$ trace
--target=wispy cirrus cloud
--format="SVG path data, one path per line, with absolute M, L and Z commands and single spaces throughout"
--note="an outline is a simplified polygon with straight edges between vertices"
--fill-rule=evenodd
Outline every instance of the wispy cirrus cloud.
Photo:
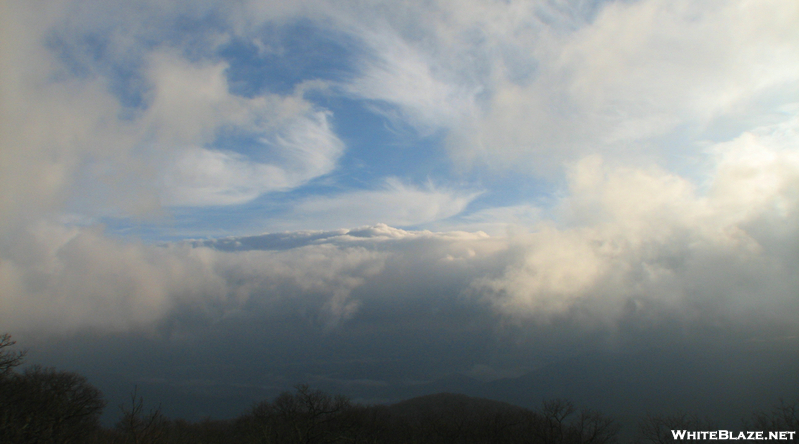
M 413 226 L 446 219 L 462 212 L 480 193 L 453 190 L 429 184 L 423 188 L 404 183 L 398 178 L 387 178 L 382 189 L 347 192 L 336 196 L 313 198 L 299 202 L 293 209 L 296 218 L 313 228 L 335 228 L 383 223 L 395 226 Z
M 798 15 L 794 4 L 781 1 L 739 7 L 732 4 L 647 1 L 589 5 L 584 2 L 543 2 L 539 4 L 470 2 L 456 5 L 438 1 L 411 18 L 403 8 L 377 22 L 385 24 L 382 32 L 352 27 L 381 56 L 364 64 L 362 76 L 354 79 L 348 89 L 362 97 L 395 106 L 408 122 L 421 127 L 437 127 L 447 130 L 449 155 L 455 162 L 472 167 L 489 166 L 498 170 L 528 168 L 543 176 L 559 170 L 559 165 L 597 151 L 606 156 L 633 158 L 690 156 L 696 146 L 669 143 L 687 134 L 717 140 L 736 135 L 722 128 L 745 131 L 768 121 L 777 108 L 797 101 L 795 55 L 797 40 L 792 24 Z
M 15 192 L 4 193 L 5 215 L 20 215 L 40 205 L 40 215 L 60 210 L 66 204 L 90 215 L 128 216 L 156 211 L 163 206 L 198 206 L 243 203 L 269 191 L 294 189 L 333 170 L 346 147 L 331 127 L 328 111 L 304 99 L 307 87 L 284 95 L 266 93 L 246 97 L 232 93 L 227 76 L 229 65 L 214 54 L 230 37 L 214 29 L 199 32 L 196 37 L 208 46 L 189 55 L 195 42 L 178 44 L 165 29 L 147 34 L 148 25 L 104 27 L 65 4 L 50 10 L 53 22 L 40 22 L 14 1 L 6 7 L 9 26 L 19 32 L 14 45 L 5 45 L 4 95 L 3 152 L 7 157 L 4 188 Z M 255 141 L 248 147 L 220 145 L 219 137 L 225 132 L 239 134 Z M 158 21 L 177 20 L 183 12 L 169 10 Z M 92 36 L 108 40 L 106 45 L 90 44 Z M 95 61 L 85 54 L 88 50 L 101 54 Z M 155 13 L 148 5 L 137 14 Z M 113 8 L 123 6 L 105 5 L 98 14 Z M 73 21 L 57 22 L 59 17 L 72 17 Z M 103 181 L 102 191 L 93 185 Z
M 359 77 L 345 86 L 346 91 L 354 96 L 371 101 L 374 107 L 397 125 L 409 124 L 423 134 L 454 126 L 465 117 L 477 113 L 476 97 L 481 88 L 476 82 L 467 82 L 450 71 L 447 67 L 441 66 L 434 56 L 410 44 L 389 29 L 381 31 L 360 30 L 357 35 L 370 46 L 371 54 L 363 59 Z
M 186 206 L 225 205 L 245 203 L 265 193 L 290 190 L 331 172 L 335 169 L 337 160 L 344 152 L 344 145 L 330 129 L 327 114 L 320 110 L 305 116 L 300 116 L 287 123 L 288 127 L 267 138 L 262 138 L 255 142 L 279 160 L 269 163 L 253 159 L 259 155 L 247 156 L 234 152 L 202 148 L 187 148 L 178 153 L 174 164 L 168 170 L 165 177 L 166 188 L 165 204 Z

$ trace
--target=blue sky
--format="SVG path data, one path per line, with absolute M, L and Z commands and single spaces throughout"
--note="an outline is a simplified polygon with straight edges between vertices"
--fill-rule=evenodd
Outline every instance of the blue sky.
M 589 156 L 631 168 L 663 168 L 701 187 L 713 168 L 707 149 L 752 130 L 793 120 L 796 92 L 790 55 L 796 50 L 787 18 L 768 30 L 776 5 L 763 6 L 760 18 L 741 18 L 731 7 L 634 3 L 550 2 L 508 5 L 476 2 L 460 9 L 447 3 L 403 6 L 296 3 L 277 8 L 254 2 L 179 8 L 155 3 L 124 4 L 54 3 L 48 7 L 53 20 L 28 31 L 26 44 L 36 47 L 49 70 L 28 83 L 43 82 L 53 93 L 84 95 L 65 99 L 63 105 L 87 117 L 76 123 L 82 133 L 52 135 L 73 139 L 75 148 L 43 140 L 65 175 L 41 193 L 61 200 L 48 214 L 62 213 L 88 224 L 103 223 L 110 234 L 134 233 L 145 242 L 273 231 L 347 228 L 381 223 L 408 228 L 456 229 L 497 209 L 548 213 L 568 191 L 569 168 Z M 483 228 L 501 235 L 509 220 L 487 220 Z M 730 39 L 735 20 L 742 20 L 746 34 Z M 39 115 L 54 103 L 30 103 L 30 112 Z M 10 4 L 8 13 L 24 15 L 22 6 Z M 16 54 L 33 48 L 9 44 Z M 24 76 L 26 66 L 17 66 L 14 75 Z M 119 150 L 107 148 L 119 136 Z M 524 219 L 525 229 L 541 221 Z
M 418 334 L 414 313 L 453 332 L 470 316 L 483 334 L 497 334 L 507 347 L 453 358 L 452 373 L 490 368 L 502 375 L 536 363 L 509 344 L 538 344 L 551 333 L 565 354 L 598 347 L 623 347 L 643 337 L 659 343 L 696 329 L 752 339 L 797 338 L 799 234 L 799 7 L 793 0 L 692 2 L 687 0 L 587 1 L 582 0 L 373 2 L 343 1 L 8 1 L 2 4 L 2 94 L 0 132 L 0 326 L 34 344 L 75 335 L 151 335 L 168 345 L 203 337 L 209 324 L 277 343 L 281 319 L 298 317 L 322 337 L 367 323 L 384 337 Z M 468 349 L 468 337 L 452 333 Z M 665 325 L 685 325 L 679 334 Z

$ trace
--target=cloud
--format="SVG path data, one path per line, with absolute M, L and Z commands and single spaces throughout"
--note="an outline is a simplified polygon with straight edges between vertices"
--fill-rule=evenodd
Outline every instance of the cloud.
M 661 112 L 704 121 L 722 115 L 744 111 L 742 105 L 771 89 L 789 87 L 795 77 L 794 61 L 782 57 L 796 51 L 797 35 L 791 24 L 799 13 L 796 5 L 789 2 L 771 1 L 756 6 L 746 2 L 697 5 L 687 2 L 650 1 L 631 4 L 617 3 L 609 4 L 590 27 L 581 30 L 562 56 L 564 65 L 574 69 L 575 76 L 571 80 L 573 92 L 594 106 L 608 106 L 614 101 L 631 106 L 638 104 L 655 116 Z
M 0 225 L 7 229 L 14 219 L 39 216 L 60 205 L 73 194 L 76 177 L 81 169 L 81 159 L 89 158 L 114 163 L 132 147 L 136 131 L 126 122 L 114 119 L 119 110 L 115 98 L 106 89 L 104 84 L 93 79 L 68 75 L 44 43 L 49 27 L 54 25 L 61 16 L 63 5 L 50 4 L 38 15 L 19 2 L 5 2 L 3 6 L 3 30 L 9 34 L 2 45 L 2 94 L 0 128 L 0 177 L 2 193 Z M 134 201 L 139 197 L 122 191 L 113 197 L 120 203 Z M 132 173 L 146 179 L 150 176 L 134 162 L 129 168 Z
M 782 57 L 797 50 L 797 37 L 790 24 L 797 16 L 796 6 L 787 2 L 773 2 L 750 11 L 747 6 L 727 3 L 696 6 L 689 2 L 644 2 L 607 4 L 592 23 L 561 39 L 541 57 L 542 73 L 527 87 L 505 82 L 498 87 L 489 112 L 477 125 L 478 133 L 473 136 L 483 147 L 498 147 L 505 160 L 524 159 L 547 162 L 559 159 L 568 159 L 592 149 L 608 155 L 629 155 L 630 142 L 641 142 L 666 135 L 677 129 L 701 132 L 720 119 L 755 119 L 764 111 L 753 103 L 764 102 L 789 103 L 796 100 L 795 57 Z M 660 148 L 679 152 L 689 147 L 667 145 Z M 640 149 L 652 150 L 651 144 L 642 143 L 631 146 Z
M 2 144 L 3 220 L 7 223 L 23 223 L 64 210 L 98 216 L 126 217 L 156 214 L 164 206 L 226 205 L 245 202 L 267 192 L 291 190 L 334 170 L 345 148 L 330 124 L 330 112 L 307 101 L 303 96 L 310 90 L 307 85 L 285 95 L 265 93 L 246 98 L 231 92 L 227 76 L 229 65 L 215 55 L 216 48 L 230 37 L 213 29 L 192 34 L 199 42 L 174 42 L 166 29 L 152 30 L 144 19 L 141 26 L 107 26 L 95 22 L 68 3 L 49 7 L 46 21 L 30 13 L 20 2 L 10 2 L 5 8 L 4 21 L 16 37 L 4 45 Z M 223 144 L 225 133 L 255 140 L 249 147 Z M 178 19 L 183 12 L 171 9 L 160 16 L 159 23 Z M 109 9 L 124 7 L 106 5 L 97 13 L 104 18 Z M 154 13 L 149 4 L 134 15 Z M 91 46 L 94 36 L 108 44 Z
M 409 232 L 382 225 L 329 232 L 291 233 L 248 238 L 174 243 L 162 246 L 112 240 L 94 228 L 69 228 L 43 224 L 29 230 L 15 245 L 9 245 L 0 267 L 0 283 L 5 290 L 0 297 L 3 325 L 15 331 L 60 334 L 85 330 L 107 332 L 151 331 L 168 326 L 178 329 L 195 327 L 180 324 L 188 318 L 205 325 L 229 318 L 270 320 L 285 316 L 304 316 L 309 324 L 331 328 L 355 316 L 362 302 L 378 298 L 391 303 L 392 293 L 381 295 L 373 289 L 400 278 L 397 273 L 413 272 L 420 279 L 434 279 L 435 270 L 463 270 L 463 259 L 474 259 L 478 251 L 492 251 L 491 242 L 484 234 Z M 456 280 L 463 280 L 468 276 L 462 273 Z M 453 279 L 443 272 L 445 282 Z M 285 239 L 294 245 L 287 249 Z M 425 272 L 418 268 L 425 265 L 429 267 Z
M 605 157 L 649 159 L 653 156 L 671 158 L 693 155 L 694 146 L 673 144 L 670 139 L 689 134 L 718 140 L 767 122 L 778 107 L 797 101 L 797 52 L 799 41 L 793 25 L 799 13 L 793 2 L 773 1 L 758 5 L 745 2 L 699 4 L 655 0 L 638 2 L 560 2 L 435 2 L 424 5 L 357 9 L 357 13 L 372 18 L 364 23 L 378 23 L 372 28 L 341 19 L 341 27 L 359 38 L 376 55 L 364 57 L 360 73 L 346 87 L 351 94 L 378 102 L 385 113 L 428 133 L 439 130 L 448 134 L 448 153 L 457 164 L 469 168 L 519 169 L 550 177 L 565 162 L 574 161 L 587 154 L 601 152 Z
M 415 48 L 398 36 L 384 29 L 380 31 L 359 31 L 359 37 L 370 46 L 371 55 L 361 62 L 360 76 L 345 86 L 347 92 L 359 98 L 366 99 L 374 102 L 375 109 L 395 121 L 396 127 L 403 123 L 408 123 L 424 134 L 451 127 L 464 116 L 476 112 L 475 98 L 480 89 L 479 85 L 462 82 L 445 69 L 438 66 L 435 58 Z
M 33 330 L 44 334 L 71 332 L 96 329 L 103 331 L 124 331 L 151 327 L 183 303 L 189 306 L 201 306 L 225 295 L 223 282 L 213 270 L 210 255 L 200 249 L 150 247 L 135 243 L 122 243 L 108 238 L 94 228 L 66 228 L 56 225 L 41 223 L 27 231 L 16 245 L 6 246 L 1 264 L 3 323 L 8 329 L 23 331 Z
M 383 223 L 395 226 L 413 226 L 448 218 L 462 212 L 466 207 L 479 193 L 467 193 L 440 188 L 430 184 L 424 188 L 407 185 L 397 178 L 390 178 L 385 181 L 383 189 L 351 192 L 331 197 L 310 198 L 299 203 L 293 210 L 296 218 L 306 220 L 306 224 L 313 226 L 321 224 L 318 228 L 333 228 Z
M 653 327 L 675 317 L 686 323 L 726 322 L 757 317 L 794 327 L 797 250 L 799 235 L 799 160 L 795 144 L 799 122 L 794 118 L 780 124 L 761 128 L 707 148 L 714 162 L 707 173 L 709 183 L 699 184 L 654 166 L 646 168 L 608 163 L 598 156 L 588 156 L 571 167 L 568 189 L 558 204 L 534 225 L 490 237 L 484 233 L 408 231 L 381 225 L 353 229 L 277 233 L 212 240 L 173 243 L 160 246 L 114 241 L 93 228 L 38 225 L 6 247 L 1 269 L 5 324 L 15 327 L 128 329 L 160 324 L 180 313 L 194 312 L 209 322 L 231 316 L 269 319 L 282 313 L 300 313 L 327 329 L 384 310 L 402 312 L 403 308 L 469 306 L 487 320 L 495 313 L 506 319 L 538 325 L 557 318 L 578 319 L 609 329 L 635 318 Z M 387 196 L 363 194 L 318 206 L 316 211 L 360 212 L 369 199 L 425 200 L 428 193 L 396 183 Z M 420 214 L 439 214 L 424 204 Z M 432 198 L 452 202 L 448 194 Z
M 0 132 L 0 318 L 9 330 L 102 331 L 195 328 L 187 317 L 204 326 L 235 320 L 269 324 L 289 312 L 329 330 L 372 318 L 406 331 L 432 319 L 456 330 L 468 319 L 502 329 L 512 322 L 540 333 L 552 319 L 590 320 L 609 330 L 633 318 L 646 327 L 666 318 L 713 325 L 709 318 L 741 320 L 753 313 L 795 328 L 798 176 L 796 107 L 799 64 L 796 3 L 789 1 L 692 3 L 648 0 L 587 6 L 585 2 L 427 2 L 423 4 L 291 3 L 209 4 L 197 11 L 166 3 L 55 3 L 3 2 Z M 564 187 L 547 198 L 552 207 L 537 207 L 537 195 L 467 213 L 483 186 L 436 176 L 423 186 L 394 174 L 378 188 L 324 195 L 306 189 L 293 195 L 285 213 L 269 215 L 264 224 L 288 232 L 159 245 L 114 237 L 89 222 L 61 222 L 68 213 L 81 221 L 149 215 L 175 207 L 236 206 L 271 192 L 296 190 L 336 171 L 347 148 L 336 132 L 333 105 L 343 95 L 427 134 L 445 134 L 447 151 L 461 173 L 543 175 L 557 184 L 565 169 Z M 281 95 L 254 87 L 252 95 L 237 94 L 230 80 L 231 63 L 219 49 L 232 40 L 255 42 L 274 25 L 303 19 L 354 38 L 355 75 L 327 82 L 324 94 L 309 81 Z M 192 32 L 172 31 L 178 21 L 198 27 Z M 440 232 L 401 230 L 421 226 L 440 226 Z
M 318 111 L 307 116 L 296 117 L 286 128 L 273 137 L 274 141 L 262 139 L 258 142 L 274 150 L 281 159 L 274 163 L 261 163 L 239 153 L 201 148 L 186 149 L 180 152 L 175 163 L 166 175 L 166 204 L 187 206 L 226 205 L 248 202 L 266 192 L 291 190 L 333 171 L 344 150 L 343 144 L 332 131 L 325 112 Z
M 522 204 L 513 206 L 493 207 L 465 214 L 460 217 L 437 224 L 431 224 L 442 231 L 454 229 L 473 232 L 480 231 L 496 236 L 504 236 L 511 232 L 537 225 L 544 217 L 544 212 L 542 208 L 531 204 Z
M 197 12 L 149 3 L 134 11 L 117 2 L 99 7 L 95 16 L 68 2 L 48 7 L 45 21 L 28 12 L 22 3 L 10 2 L 5 15 L 19 37 L 4 46 L 5 139 L 5 176 L 3 201 L 9 214 L 78 201 L 85 211 L 154 212 L 161 205 L 226 205 L 245 202 L 270 191 L 292 189 L 332 172 L 345 147 L 332 130 L 329 111 L 305 99 L 302 91 L 287 95 L 261 94 L 249 98 L 231 93 L 226 76 L 229 66 L 217 51 L 233 38 L 256 42 L 269 26 L 306 17 L 325 29 L 351 36 L 364 45 L 354 52 L 358 75 L 338 82 L 349 95 L 369 102 L 397 120 L 397 125 L 410 124 L 425 133 L 444 129 L 451 158 L 459 165 L 516 169 L 551 176 L 561 173 L 561 164 L 598 151 L 606 158 L 634 156 L 694 157 L 695 145 L 666 143 L 659 138 L 674 136 L 678 128 L 716 140 L 718 128 L 732 126 L 738 132 L 764 123 L 778 107 L 796 100 L 797 37 L 792 25 L 798 11 L 791 2 L 772 1 L 751 10 L 731 4 L 651 1 L 631 3 L 612 2 L 593 7 L 582 2 L 539 4 L 441 1 L 420 5 L 369 5 L 308 2 L 289 7 L 257 2 L 223 7 L 212 2 Z M 182 40 L 167 28 L 181 17 L 196 20 L 204 14 L 218 19 L 217 25 L 188 32 Z M 247 153 L 216 142 L 218 133 L 232 130 L 258 140 Z M 86 188 L 98 181 L 106 182 L 105 193 Z M 108 44 L 92 46 L 93 37 Z M 127 21 L 128 12 L 141 20 Z
M 799 163 L 796 156 L 796 119 L 761 129 L 709 148 L 716 161 L 704 190 L 684 178 L 657 168 L 645 169 L 604 165 L 600 157 L 586 157 L 571 169 L 569 193 L 558 205 L 561 220 L 542 223 L 536 230 L 513 240 L 520 246 L 519 258 L 499 277 L 477 280 L 476 291 L 487 296 L 499 310 L 512 316 L 542 318 L 586 308 L 610 319 L 620 319 L 627 300 L 645 301 L 696 320 L 706 317 L 744 317 L 748 313 L 780 317 L 777 313 L 797 310 L 791 289 L 797 279 L 790 270 L 799 258 L 781 243 L 795 246 L 799 213 Z
M 331 172 L 344 151 L 344 145 L 334 133 L 328 121 L 329 112 L 316 109 L 302 98 L 302 90 L 293 96 L 263 95 L 247 98 L 230 94 L 225 72 L 227 64 L 201 65 L 192 64 L 175 55 L 156 54 L 152 63 L 154 96 L 145 117 L 159 133 L 159 144 L 177 153 L 165 174 L 164 202 L 170 205 L 192 206 L 237 204 L 249 201 L 264 193 L 292 189 Z M 214 139 L 221 130 L 232 130 L 257 137 L 255 153 L 248 155 L 221 149 Z M 259 162 L 258 157 L 271 158 L 272 162 Z
M 252 251 L 233 254 L 223 254 L 220 258 L 220 266 L 228 279 L 244 284 L 235 288 L 236 296 L 248 300 L 244 307 L 254 307 L 259 311 L 265 310 L 268 316 L 270 310 L 286 311 L 284 305 L 309 314 L 313 321 L 331 327 L 354 316 L 359 306 L 359 301 L 350 297 L 352 290 L 362 285 L 366 279 L 380 273 L 385 259 L 383 254 L 356 247 L 337 248 L 331 245 L 318 245 L 298 249 L 279 252 Z

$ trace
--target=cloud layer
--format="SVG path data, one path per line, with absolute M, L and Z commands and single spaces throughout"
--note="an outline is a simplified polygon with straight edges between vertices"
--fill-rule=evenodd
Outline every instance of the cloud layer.
M 704 2 L 645 0 L 634 2 L 425 2 L 420 4 L 339 2 L 207 2 L 195 9 L 162 2 L 28 2 L 9 0 L 2 5 L 0 145 L 0 320 L 8 331 L 193 331 L 235 319 L 272 321 L 291 313 L 328 332 L 383 313 L 396 314 L 406 331 L 418 327 L 404 313 L 464 309 L 446 320 L 455 329 L 466 313 L 501 330 L 513 325 L 534 330 L 559 322 L 616 333 L 635 324 L 640 331 L 674 322 L 730 328 L 748 319 L 795 331 L 799 222 L 799 6 L 791 0 Z M 419 157 L 404 164 L 357 165 L 358 153 L 403 151 Z M 278 233 L 251 235 L 230 227 L 228 239 L 194 240 L 207 232 L 224 232 L 239 219 Z M 554 193 L 533 195 L 504 176 L 546 181 Z M 157 243 L 124 234 L 144 219 L 155 227 Z M 201 222 L 180 229 L 184 239 L 171 239 L 169 229 L 185 214 Z M 302 25 L 333 42 L 319 50 L 320 43 L 295 30 Z M 317 69 L 313 60 L 344 59 L 347 68 Z M 295 54 L 298 67 L 277 69 L 271 62 Z M 418 166 L 438 155 L 445 160 L 426 170 Z M 362 140 L 342 128 L 364 128 Z M 222 216 L 202 226 L 209 213 Z
M 799 207 L 799 156 L 791 144 L 798 128 L 796 122 L 762 129 L 710 148 L 716 162 L 702 187 L 664 170 L 607 166 L 599 156 L 588 157 L 572 166 L 568 191 L 557 205 L 557 218 L 506 236 L 489 236 L 483 233 L 406 231 L 384 225 L 350 230 L 301 232 L 175 243 L 160 246 L 107 239 L 98 229 L 39 225 L 10 248 L 13 256 L 2 263 L 3 300 L 4 324 L 15 329 L 73 330 L 86 327 L 115 330 L 152 327 L 180 313 L 193 312 L 210 322 L 244 313 L 268 318 L 287 313 L 306 313 L 310 322 L 332 327 L 357 316 L 362 303 L 399 308 L 412 299 L 432 308 L 451 298 L 523 323 L 572 315 L 612 327 L 631 315 L 645 319 L 679 315 L 687 322 L 704 322 L 713 317 L 728 322 L 762 315 L 793 329 L 797 303 L 795 296 Z

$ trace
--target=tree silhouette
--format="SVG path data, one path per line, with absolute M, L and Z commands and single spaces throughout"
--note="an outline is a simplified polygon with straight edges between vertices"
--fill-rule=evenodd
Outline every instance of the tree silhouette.
M 157 444 L 163 441 L 166 430 L 167 419 L 162 415 L 160 406 L 154 410 L 152 410 L 145 414 L 144 407 L 143 398 L 138 395 L 138 389 L 135 385 L 131 395 L 131 402 L 129 410 L 124 404 L 119 406 L 122 412 L 122 416 L 114 428 L 121 434 L 121 442 L 125 444 Z
M 99 417 L 105 403 L 99 390 L 88 383 L 85 377 L 74 373 L 34 366 L 25 370 L 22 374 L 12 373 L 0 381 L 0 435 L 5 443 L 88 443 L 99 429 Z
M 0 336 L 0 378 L 8 376 L 13 370 L 13 369 L 21 364 L 25 354 L 25 351 L 11 351 L 6 349 L 16 344 L 16 342 L 11 339 L 11 335 L 5 333 Z
M 771 412 L 759 412 L 752 415 L 752 425 L 747 424 L 747 429 L 752 430 L 760 430 L 766 432 L 793 431 L 799 431 L 799 399 L 791 403 L 787 403 L 781 399 L 778 405 L 772 408 Z M 794 436 L 794 439 L 799 439 L 799 436 Z
M 638 443 L 645 443 L 662 444 L 680 442 L 684 442 L 679 440 L 675 440 L 672 434 L 671 430 L 687 430 L 691 431 L 712 430 L 717 428 L 715 424 L 707 420 L 703 420 L 694 414 L 682 413 L 667 415 L 655 415 L 648 413 L 639 423 L 639 434 Z
M 620 427 L 613 419 L 593 410 L 576 408 L 570 401 L 561 399 L 545 400 L 540 411 L 532 413 L 526 425 L 526 434 L 532 438 L 529 442 L 545 444 L 604 444 L 616 442 Z
M 333 443 L 342 442 L 343 437 L 352 427 L 351 417 L 344 414 L 352 408 L 348 398 L 341 396 L 332 396 L 319 390 L 312 390 L 306 385 L 298 385 L 294 393 L 288 392 L 281 393 L 273 402 L 264 401 L 254 406 L 246 421 L 247 434 L 250 442 L 300 444 Z

